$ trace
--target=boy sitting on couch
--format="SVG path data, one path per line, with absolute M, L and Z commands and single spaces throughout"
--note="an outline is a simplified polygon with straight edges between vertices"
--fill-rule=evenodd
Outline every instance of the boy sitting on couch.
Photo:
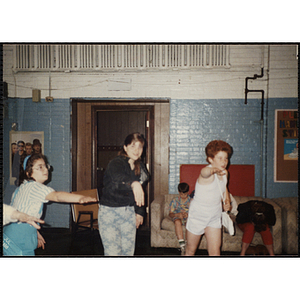
M 191 199 L 189 195 L 188 196 L 189 189 L 189 185 L 186 183 L 179 183 L 178 188 L 179 196 L 172 199 L 170 203 L 169 210 L 169 215 L 172 219 L 175 224 L 175 232 L 178 239 L 180 248 L 181 248 L 182 254 L 184 254 L 186 244 L 184 239 L 182 225 L 185 225 L 187 220 L 189 207 Z

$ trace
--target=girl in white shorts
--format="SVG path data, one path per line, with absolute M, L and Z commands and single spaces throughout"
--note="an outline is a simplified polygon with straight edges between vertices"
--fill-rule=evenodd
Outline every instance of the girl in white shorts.
M 221 219 L 222 209 L 229 211 L 231 210 L 229 194 L 227 188 L 227 179 L 228 173 L 226 169 L 228 164 L 228 160 L 232 153 L 232 147 L 224 141 L 216 140 L 209 143 L 205 149 L 207 160 L 210 164 L 202 169 L 196 183 L 195 190 L 195 195 L 193 200 L 190 205 L 189 213 L 186 227 L 187 231 L 187 241 L 186 256 L 194 255 L 198 247 L 201 238 L 204 233 L 206 237 L 208 254 L 211 256 L 220 256 L 221 238 Z M 225 193 L 226 197 L 225 204 L 223 205 L 219 186 L 219 183 L 223 194 Z

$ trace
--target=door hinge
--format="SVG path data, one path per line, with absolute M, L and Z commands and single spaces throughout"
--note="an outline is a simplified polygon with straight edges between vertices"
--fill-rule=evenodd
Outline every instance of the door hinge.
M 149 120 L 147 120 L 146 123 L 146 127 L 149 128 Z

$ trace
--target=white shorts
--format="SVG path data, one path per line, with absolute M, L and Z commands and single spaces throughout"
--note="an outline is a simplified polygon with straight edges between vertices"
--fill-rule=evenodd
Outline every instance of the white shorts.
M 207 214 L 200 213 L 194 209 L 190 209 L 187 221 L 186 228 L 188 231 L 195 235 L 200 235 L 204 234 L 205 227 L 221 228 L 221 210 L 218 209 L 217 211 L 207 213 Z

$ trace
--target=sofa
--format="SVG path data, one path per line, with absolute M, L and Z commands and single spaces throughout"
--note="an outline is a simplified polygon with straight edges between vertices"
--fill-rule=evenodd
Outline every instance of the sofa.
M 265 201 L 273 206 L 276 214 L 276 224 L 271 227 L 273 237 L 274 253 L 278 255 L 298 255 L 298 197 L 285 197 L 272 199 L 259 197 L 254 197 L 254 168 L 250 165 L 232 165 L 228 170 L 230 175 L 229 190 L 238 204 L 253 200 Z M 152 247 L 180 248 L 178 242 L 175 232 L 175 226 L 172 220 L 169 216 L 169 206 L 170 202 L 177 194 L 158 195 L 152 202 L 150 207 L 151 225 L 150 242 Z M 235 234 L 232 236 L 228 234 L 225 228 L 222 228 L 222 242 L 221 251 L 240 254 L 242 239 L 243 232 L 235 225 Z M 190 186 L 192 191 L 201 169 L 204 165 L 180 165 L 180 182 L 187 182 Z M 263 242 L 259 233 L 256 233 L 252 241 L 252 245 L 261 245 Z M 204 235 L 199 245 L 199 249 L 207 249 L 206 240 Z M 244 183 L 239 176 L 241 170 L 245 171 L 241 174 L 247 174 L 248 178 L 243 177 Z M 185 234 L 185 225 L 183 229 Z
M 237 203 L 237 205 L 248 201 L 249 200 L 262 200 L 272 205 L 274 208 L 276 216 L 276 223 L 272 228 L 274 251 L 275 254 L 284 255 L 294 255 L 298 254 L 298 201 L 297 197 L 291 198 L 291 197 L 271 199 L 258 197 L 251 197 L 233 196 Z M 175 232 L 175 226 L 172 220 L 169 216 L 169 203 L 177 194 L 169 194 L 167 195 L 159 195 L 151 204 L 151 247 L 179 248 L 178 241 Z M 229 235 L 224 227 L 222 229 L 222 243 L 221 252 L 236 252 L 237 254 L 241 251 L 242 232 L 235 223 L 235 233 L 233 236 Z M 260 233 L 255 233 L 252 243 L 254 245 L 263 244 Z M 204 235 L 199 245 L 199 249 L 207 249 L 206 240 Z M 184 225 L 183 227 L 184 235 L 186 230 Z

